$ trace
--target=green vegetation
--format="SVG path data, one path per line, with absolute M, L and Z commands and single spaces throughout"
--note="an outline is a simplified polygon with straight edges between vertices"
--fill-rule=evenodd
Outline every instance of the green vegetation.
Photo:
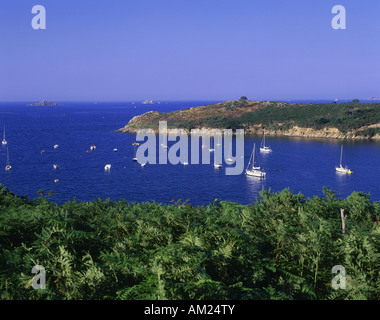
M 0 194 L 0 299 L 285 299 L 380 299 L 380 204 L 371 201 L 368 195 L 355 192 L 345 199 L 336 199 L 332 191 L 324 189 L 324 197 L 305 198 L 286 189 L 278 193 L 261 191 L 261 199 L 248 206 L 218 200 L 207 206 L 196 207 L 181 201 L 168 205 L 153 203 L 130 203 L 125 201 L 95 200 L 91 202 L 70 201 L 62 205 L 53 204 L 40 191 L 41 197 L 33 201 L 23 197 L 19 198 L 1 186 Z M 30 287 L 33 277 L 31 270 L 37 264 L 46 268 L 46 290 L 35 290 Z M 336 264 L 346 267 L 346 290 L 332 288 L 332 269 Z M 342 231 L 340 208 L 344 208 L 346 217 L 344 235 Z
M 281 130 L 286 130 L 294 126 L 311 128 L 316 129 L 322 129 L 326 127 L 331 127 L 339 129 L 342 133 L 346 133 L 351 130 L 356 130 L 364 126 L 380 123 L 380 104 L 359 104 L 355 102 L 344 104 L 310 104 L 306 105 L 296 104 L 288 104 L 280 108 L 273 102 L 253 112 L 246 113 L 239 117 L 235 118 L 221 118 L 216 121 L 211 121 L 210 125 L 222 128 L 243 128 L 248 125 L 255 124 L 260 124 L 268 129 Z

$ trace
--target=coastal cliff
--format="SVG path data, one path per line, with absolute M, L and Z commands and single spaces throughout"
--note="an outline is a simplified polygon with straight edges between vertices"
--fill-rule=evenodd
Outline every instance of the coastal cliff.
M 214 129 L 244 129 L 246 134 L 263 135 L 264 129 L 267 136 L 282 136 L 312 138 L 350 139 L 369 139 L 380 140 L 380 103 L 349 103 L 301 104 L 293 104 L 282 102 L 258 101 L 228 101 L 220 103 L 202 106 L 166 113 L 151 111 L 135 117 L 129 121 L 126 126 L 115 131 L 133 134 L 142 129 L 151 129 L 158 134 L 159 121 L 166 121 L 168 130 L 177 129 L 178 133 L 189 133 L 193 129 L 200 129 L 203 134 L 209 133 Z

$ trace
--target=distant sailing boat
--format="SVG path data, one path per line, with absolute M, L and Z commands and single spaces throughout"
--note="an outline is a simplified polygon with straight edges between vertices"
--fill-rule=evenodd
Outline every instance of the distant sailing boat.
M 5 138 L 5 126 L 4 129 L 3 136 L 2 145 L 7 145 L 7 142 Z
M 7 149 L 7 160 L 5 169 L 6 171 L 10 171 L 12 167 L 11 166 L 9 162 L 9 156 L 8 147 Z
M 231 154 L 232 142 L 229 146 L 229 150 L 228 157 L 225 159 L 226 163 L 231 164 L 235 162 L 236 161 L 231 158 Z
M 214 154 L 214 168 L 218 169 L 221 168 L 222 168 L 222 164 L 217 164 L 216 161 L 216 154 Z
M 138 143 L 132 143 L 132 144 L 134 147 L 134 154 L 133 161 L 137 161 L 138 160 L 136 156 L 136 146 L 141 145 Z
M 337 172 L 341 173 L 352 174 L 353 172 L 347 167 L 343 167 L 342 164 L 343 149 L 343 145 L 341 145 L 341 152 L 340 159 L 340 163 L 339 168 L 337 165 L 335 168 Z
M 264 131 L 263 138 L 261 148 L 260 146 L 260 151 L 266 153 L 272 152 L 272 149 L 268 146 L 265 145 L 265 129 Z
M 255 163 L 254 159 L 255 157 L 255 143 L 253 149 L 247 168 L 246 171 L 247 176 L 248 175 L 253 176 L 261 178 L 265 178 L 266 174 L 260 167 L 255 167 Z M 252 165 L 250 168 L 251 160 L 252 161 Z
M 213 144 L 213 137 L 211 137 L 210 146 L 210 147 L 209 151 L 212 152 L 214 151 Z

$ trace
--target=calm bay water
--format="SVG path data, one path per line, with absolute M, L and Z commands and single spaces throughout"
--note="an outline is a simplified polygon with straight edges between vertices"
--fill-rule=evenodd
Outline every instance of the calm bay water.
M 91 200 L 95 198 L 118 200 L 122 198 L 135 202 L 154 201 L 166 203 L 180 199 L 187 200 L 194 205 L 207 204 L 217 199 L 233 201 L 245 204 L 254 202 L 262 188 L 278 191 L 287 188 L 296 193 L 300 192 L 309 197 L 322 194 L 323 185 L 335 191 L 338 197 L 346 197 L 354 191 L 370 193 L 373 201 L 380 201 L 380 143 L 371 141 L 341 141 L 326 139 L 274 138 L 269 136 L 267 141 L 274 151 L 270 154 L 259 154 L 259 162 L 268 174 L 266 180 L 259 180 L 242 174 L 237 176 L 227 176 L 224 169 L 215 170 L 212 164 L 206 165 L 148 165 L 143 168 L 137 163 L 132 161 L 135 135 L 112 132 L 122 127 L 134 116 L 152 110 L 165 112 L 212 103 L 217 101 L 193 101 L 189 102 L 164 102 L 154 105 L 133 104 L 129 102 L 123 103 L 63 103 L 63 106 L 51 107 L 27 107 L 25 103 L 0 103 L 0 131 L 5 125 L 10 161 L 13 169 L 9 172 L 4 171 L 6 160 L 6 148 L 0 147 L 0 183 L 18 195 L 27 195 L 31 198 L 38 197 L 37 191 L 41 189 L 47 193 L 52 189 L 55 194 L 50 200 L 60 203 L 71 200 L 75 197 L 79 200 Z M 349 175 L 340 175 L 335 172 L 334 166 L 339 164 L 340 145 L 344 144 L 344 158 L 355 174 Z M 259 147 L 262 137 L 245 137 L 245 166 L 248 164 L 254 142 Z M 85 153 L 92 143 L 97 147 L 94 153 Z M 104 166 L 107 162 L 113 166 L 108 174 L 104 170 Z M 54 162 L 61 167 L 57 170 L 53 170 Z M 60 146 L 56 149 L 52 148 L 56 144 Z

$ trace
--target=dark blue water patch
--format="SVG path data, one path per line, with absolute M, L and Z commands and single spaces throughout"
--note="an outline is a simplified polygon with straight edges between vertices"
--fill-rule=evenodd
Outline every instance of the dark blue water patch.
M 372 200 L 380 201 L 380 161 L 380 143 L 371 141 L 343 141 L 327 139 L 276 138 L 268 137 L 267 141 L 273 149 L 273 153 L 267 154 L 258 153 L 257 159 L 268 175 L 264 181 L 241 174 L 236 176 L 226 176 L 225 168 L 214 170 L 213 159 L 209 165 L 171 165 L 149 164 L 144 167 L 133 161 L 133 143 L 136 139 L 136 135 L 113 132 L 125 125 L 132 117 L 148 111 L 157 111 L 168 112 L 213 103 L 209 101 L 162 102 L 154 105 L 128 102 L 122 103 L 63 103 L 63 106 L 51 107 L 26 107 L 24 103 L 0 103 L 0 133 L 5 125 L 12 172 L 5 172 L 6 148 L 0 147 L 0 183 L 19 195 L 27 195 L 32 198 L 38 197 L 37 191 L 41 189 L 47 192 L 53 190 L 55 194 L 50 200 L 60 203 L 76 198 L 82 201 L 88 201 L 97 198 L 125 199 L 136 202 L 153 201 L 168 203 L 180 199 L 187 200 L 194 205 L 207 204 L 217 199 L 233 201 L 245 204 L 254 202 L 263 188 L 278 191 L 287 188 L 296 193 L 300 192 L 309 197 L 322 194 L 322 188 L 325 186 L 335 191 L 338 197 L 346 197 L 354 191 L 370 193 Z M 355 173 L 351 175 L 340 175 L 335 172 L 335 165 L 339 165 L 340 147 L 343 142 L 344 148 L 344 161 Z M 248 163 L 254 142 L 258 148 L 262 137 L 245 137 L 244 168 Z M 91 153 L 83 152 L 90 149 L 91 144 L 96 144 L 96 150 Z M 110 172 L 105 172 L 104 167 L 109 162 L 112 166 Z M 55 162 L 61 167 L 57 170 L 52 169 Z M 54 149 L 56 143 L 59 147 Z

